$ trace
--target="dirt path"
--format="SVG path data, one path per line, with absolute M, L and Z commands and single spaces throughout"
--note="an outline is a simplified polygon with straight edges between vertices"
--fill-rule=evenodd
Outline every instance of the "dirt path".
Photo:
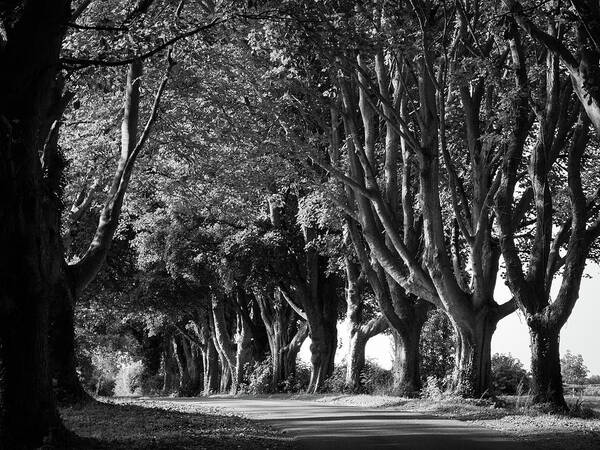
M 461 421 L 445 419 L 409 411 L 404 411 L 329 405 L 325 403 L 281 398 L 212 398 L 164 399 L 170 402 L 199 403 L 204 406 L 235 412 L 285 431 L 289 436 L 294 438 L 300 448 L 305 449 L 366 450 L 370 449 L 453 450 L 483 449 L 502 450 L 516 450 L 531 448 L 509 436 L 489 429 L 477 427 Z

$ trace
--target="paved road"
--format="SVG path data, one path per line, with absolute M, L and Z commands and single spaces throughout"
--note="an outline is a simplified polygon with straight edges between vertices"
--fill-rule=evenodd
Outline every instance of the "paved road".
M 210 406 L 237 411 L 250 418 L 262 421 L 285 432 L 296 440 L 301 448 L 309 450 L 317 449 L 354 450 L 385 449 L 438 450 L 518 450 L 530 448 L 506 435 L 484 428 L 477 427 L 465 422 L 440 418 L 414 412 L 385 409 L 371 409 L 281 398 L 235 398 L 201 398 L 179 399 L 185 402 L 198 402 Z

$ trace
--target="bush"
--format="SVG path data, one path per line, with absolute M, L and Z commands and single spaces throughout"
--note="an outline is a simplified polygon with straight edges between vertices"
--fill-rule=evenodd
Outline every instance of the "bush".
M 433 376 L 428 376 L 426 380 L 423 384 L 421 392 L 421 397 L 425 399 L 433 400 L 438 401 L 444 398 L 444 392 L 441 387 L 442 383 L 437 377 Z
M 267 356 L 264 360 L 245 364 L 244 371 L 245 374 L 244 379 L 248 381 L 241 384 L 240 388 L 243 392 L 254 395 L 270 393 L 273 391 L 271 383 L 272 379 L 272 370 L 270 356 Z
M 292 393 L 303 392 L 307 390 L 310 380 L 311 371 L 310 366 L 306 363 L 298 359 L 295 373 L 282 382 L 281 387 L 281 392 Z
M 114 392 L 116 380 L 113 378 L 109 379 L 98 379 L 95 387 L 94 387 L 96 395 L 101 396 L 109 397 L 114 395 Z
M 337 393 L 389 394 L 392 391 L 393 379 L 391 371 L 382 368 L 374 362 L 367 360 L 363 370 L 360 375 L 361 386 L 358 392 L 354 391 L 351 387 L 346 385 L 346 381 L 347 367 L 345 363 L 336 366 L 331 377 L 326 380 L 322 388 L 322 392 Z
M 421 380 L 424 384 L 429 377 L 433 377 L 439 380 L 442 380 L 452 375 L 454 365 L 455 343 L 455 331 L 450 321 L 445 313 L 441 310 L 435 309 L 429 313 L 429 316 L 422 329 L 420 343 L 421 365 Z
M 361 382 L 364 393 L 371 394 L 390 394 L 393 389 L 393 376 L 391 370 L 387 370 L 380 367 L 379 365 L 372 361 L 366 360 L 365 367 L 361 374 Z
M 492 365 L 491 369 L 492 373 L 492 388 L 496 394 L 514 395 L 519 392 L 523 392 L 529 390 L 529 379 L 527 373 L 518 359 L 509 354 L 494 354 L 491 361 Z
M 585 384 L 600 385 L 600 375 L 591 375 L 585 380 Z
M 116 379 L 114 391 L 116 396 L 122 396 L 141 395 L 141 384 L 143 368 L 143 363 L 140 361 L 130 361 L 124 360 L 121 364 Z
M 340 393 L 347 392 L 348 390 L 345 382 L 346 378 L 346 364 L 340 364 L 334 368 L 333 374 L 324 382 L 321 391 L 331 393 Z

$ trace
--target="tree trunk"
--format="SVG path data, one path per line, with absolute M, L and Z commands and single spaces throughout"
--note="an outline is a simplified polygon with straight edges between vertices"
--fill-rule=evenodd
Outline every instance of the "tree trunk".
M 187 369 L 190 376 L 190 385 L 191 395 L 197 395 L 203 391 L 203 361 L 201 352 L 198 346 L 189 342 L 184 340 L 184 350 L 186 357 L 187 365 Z
M 410 397 L 417 395 L 421 388 L 420 357 L 420 353 L 419 346 L 421 327 L 409 327 L 401 333 L 396 330 L 392 333 L 394 341 L 394 357 L 392 369 L 393 377 L 393 390 L 396 395 Z
M 219 371 L 219 359 L 217 351 L 211 338 L 207 338 L 207 342 L 206 349 L 203 354 L 204 384 L 204 394 L 207 395 L 218 393 L 220 384 Z
M 271 362 L 271 391 L 276 392 L 281 388 L 281 383 L 295 373 L 297 353 L 308 334 L 308 327 L 306 321 L 298 319 L 297 314 L 283 298 L 279 289 L 275 287 L 272 296 L 256 290 L 255 295 L 260 310 L 260 314 L 265 327 Z
M 311 354 L 311 376 L 307 392 L 310 393 L 317 393 L 322 386 L 323 382 L 333 374 L 335 353 L 337 345 L 337 336 L 336 321 L 324 321 L 312 327 L 310 332 L 311 342 L 310 348 Z
M 0 152 L 0 272 L 2 280 L 0 284 L 0 447 L 8 449 L 37 448 L 63 430 L 55 407 L 48 366 L 49 297 L 55 275 L 52 263 L 54 255 L 58 252 L 46 215 L 49 210 L 54 210 L 57 193 L 45 184 L 43 169 L 40 164 L 40 156 L 47 134 L 42 125 L 47 112 L 57 70 L 60 47 L 69 15 L 69 1 L 39 2 L 12 1 L 0 4 L 1 29 L 0 49 Z
M 160 370 L 161 362 L 161 358 L 162 336 L 158 335 L 152 336 L 148 336 L 144 334 L 141 345 L 142 349 L 142 359 L 143 367 L 141 384 L 143 393 L 148 394 L 155 393 L 159 390 L 160 386 L 157 386 L 157 376 Z
M 348 329 L 348 352 L 346 360 L 346 379 L 345 383 L 347 388 L 354 392 L 360 391 L 361 387 L 361 375 L 364 369 L 365 363 L 365 348 L 369 339 L 384 331 L 388 326 L 388 321 L 381 315 L 370 320 L 363 324 L 363 311 L 364 307 L 359 278 L 360 266 L 347 259 L 346 262 L 346 318 Z
M 531 363 L 532 381 L 530 393 L 532 397 L 533 403 L 550 403 L 558 410 L 567 411 L 568 407 L 564 398 L 559 349 L 559 330 L 555 330 L 550 327 L 541 326 L 537 327 L 529 327 L 532 359 Z
M 236 337 L 236 341 L 237 345 L 236 350 L 236 354 L 235 369 L 233 370 L 232 377 L 231 393 L 236 394 L 240 386 L 244 381 L 244 373 L 246 365 L 252 362 L 253 358 L 253 348 L 250 330 L 244 320 L 238 315 L 237 321 L 238 323 Z
M 238 379 L 236 346 L 232 339 L 228 329 L 225 314 L 224 298 L 214 294 L 212 301 L 212 322 L 213 342 L 218 351 L 221 363 L 221 392 L 225 392 L 228 386 L 234 394 L 238 387 L 237 383 Z
M 174 350 L 174 354 L 179 374 L 179 379 L 178 396 L 192 396 L 191 387 L 191 377 L 188 368 L 188 363 L 185 352 L 183 347 L 184 345 L 182 337 L 174 337 L 172 343 Z
M 171 344 L 171 340 L 167 338 L 163 343 L 163 363 L 164 375 L 162 393 L 169 395 L 177 390 L 179 374 L 178 373 L 177 363 L 173 353 L 173 348 Z
M 57 402 L 62 405 L 79 404 L 93 401 L 92 397 L 84 390 L 77 373 L 76 349 L 75 342 L 73 298 L 71 292 L 65 281 L 61 279 L 57 288 L 57 295 L 53 295 L 51 302 L 49 344 L 50 367 L 53 386 Z
M 219 392 L 224 393 L 228 392 L 231 388 L 232 383 L 231 368 L 227 361 L 227 360 L 220 358 L 220 374 L 219 379 L 220 377 L 220 383 Z
M 362 386 L 361 377 L 365 364 L 365 350 L 367 341 L 366 336 L 359 330 L 350 335 L 347 364 L 345 385 L 353 392 L 359 392 Z
M 309 333 L 308 328 L 308 323 L 305 321 L 299 323 L 295 333 L 291 341 L 282 349 L 283 357 L 283 381 L 288 379 L 295 375 L 297 364 L 297 356 L 302 345 L 308 336 Z
M 491 380 L 491 340 L 497 324 L 497 319 L 488 314 L 479 314 L 474 321 L 457 323 L 452 319 L 455 328 L 457 340 L 456 344 L 455 367 L 453 375 L 452 390 L 459 395 L 476 398 L 490 394 Z
M 59 417 L 55 409 L 48 370 L 47 354 L 48 306 L 44 300 L 47 289 L 41 277 L 33 275 L 37 269 L 29 266 L 26 261 L 13 260 L 12 268 L 2 264 L 0 268 L 7 283 L 2 286 L 0 317 L 0 448 L 13 449 L 36 448 L 41 445 L 44 438 L 50 437 L 61 428 Z M 35 234 L 24 228 L 20 228 L 21 239 L 12 241 L 22 243 L 25 238 L 35 239 Z M 36 247 L 30 246 L 29 260 L 35 266 L 34 252 Z M 18 283 L 17 280 L 28 280 L 27 283 Z

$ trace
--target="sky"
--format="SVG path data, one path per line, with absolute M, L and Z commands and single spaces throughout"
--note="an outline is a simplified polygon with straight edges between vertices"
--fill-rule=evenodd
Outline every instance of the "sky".
M 594 263 L 588 263 L 586 270 L 587 277 L 582 280 L 579 298 L 568 321 L 562 329 L 560 346 L 561 356 L 569 349 L 573 353 L 582 355 L 585 364 L 592 374 L 600 375 L 600 266 Z M 522 362 L 524 367 L 529 371 L 530 363 L 529 336 L 526 323 L 519 311 L 503 319 L 498 325 L 492 341 L 492 353 L 502 353 L 511 354 Z M 366 357 L 375 360 L 382 367 L 389 369 L 391 365 L 392 354 L 390 337 L 385 335 L 379 335 L 368 341 L 366 349 Z M 502 303 L 511 298 L 510 291 L 499 278 L 497 285 L 495 296 L 497 302 Z M 341 342 L 336 355 L 336 363 L 340 362 L 345 355 L 345 327 L 342 323 L 338 325 L 338 335 Z M 310 361 L 309 338 L 302 347 L 299 356 L 306 361 Z M 553 286 L 553 294 L 558 290 L 560 280 L 556 279 Z

